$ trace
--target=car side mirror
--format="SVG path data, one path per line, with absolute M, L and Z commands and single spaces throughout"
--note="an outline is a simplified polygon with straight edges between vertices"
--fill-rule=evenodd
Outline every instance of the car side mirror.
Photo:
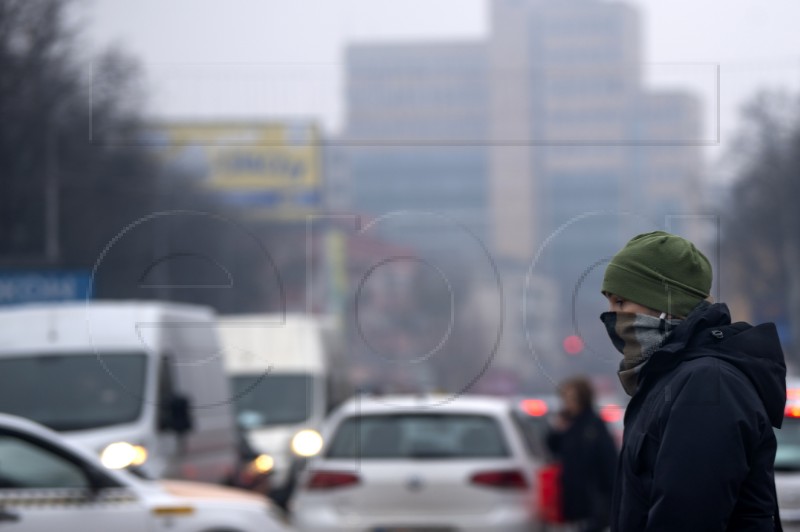
M 191 403 L 188 397 L 181 395 L 175 395 L 165 404 L 160 405 L 160 411 L 159 428 L 165 430 L 170 430 L 182 435 L 192 430 L 193 426 L 193 421 L 191 413 Z
M 193 426 L 193 422 L 191 410 L 190 401 L 188 397 L 179 395 L 172 398 L 170 406 L 171 413 L 172 429 L 179 434 L 184 434 L 192 430 Z

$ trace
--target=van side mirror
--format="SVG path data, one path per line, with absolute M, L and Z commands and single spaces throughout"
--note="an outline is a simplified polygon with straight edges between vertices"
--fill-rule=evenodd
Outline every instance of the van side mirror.
M 193 426 L 193 421 L 191 413 L 191 405 L 188 397 L 181 395 L 174 395 L 166 405 L 161 405 L 161 414 L 159 422 L 159 428 L 165 430 L 171 430 L 179 434 L 184 434 L 192 430 Z
M 192 418 L 189 398 L 185 396 L 174 396 L 172 399 L 170 407 L 171 407 L 172 429 L 179 434 L 183 434 L 190 431 L 193 427 L 193 422 Z

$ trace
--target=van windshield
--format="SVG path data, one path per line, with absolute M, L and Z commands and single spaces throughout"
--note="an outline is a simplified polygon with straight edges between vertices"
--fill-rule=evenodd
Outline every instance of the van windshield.
M 796 471 L 800 470 L 800 418 L 784 417 L 782 428 L 775 430 L 777 441 L 777 448 L 774 466 L 775 470 L 782 471 Z
M 304 374 L 252 374 L 232 376 L 232 385 L 239 421 L 245 428 L 250 429 L 267 426 L 297 424 L 305 421 L 310 417 L 313 393 L 312 376 Z
M 106 355 L 91 353 L 62 353 L 0 358 L 0 411 L 34 420 L 57 431 L 84 430 L 131 422 L 139 418 L 142 409 L 146 364 L 146 356 L 140 353 L 117 353 Z

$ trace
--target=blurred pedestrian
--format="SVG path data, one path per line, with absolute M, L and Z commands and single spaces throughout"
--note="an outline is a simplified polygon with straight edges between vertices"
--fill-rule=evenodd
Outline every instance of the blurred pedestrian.
M 692 531 L 731 530 L 765 531 L 781 530 L 772 469 L 777 445 L 772 427 L 781 427 L 786 396 L 784 359 L 774 324 L 733 324 L 726 304 L 708 302 L 713 275 L 709 261 L 692 243 L 678 236 L 658 231 L 636 236 L 612 258 L 606 270 L 602 288 L 611 308 L 600 316 L 615 347 L 623 354 L 618 375 L 625 391 L 632 396 L 626 412 L 622 454 L 618 465 L 611 519 L 614 531 Z
M 576 524 L 581 532 L 594 532 L 608 528 L 617 451 L 608 429 L 596 412 L 594 402 L 594 391 L 591 384 L 586 378 L 576 377 L 565 381 L 559 387 L 559 393 L 563 406 L 547 439 L 547 445 L 561 464 L 561 488 L 562 514 L 565 521 Z

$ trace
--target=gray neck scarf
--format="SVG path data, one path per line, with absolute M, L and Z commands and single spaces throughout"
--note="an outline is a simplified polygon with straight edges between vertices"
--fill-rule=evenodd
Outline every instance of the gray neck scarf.
M 651 355 L 663 345 L 672 330 L 679 324 L 682 320 L 661 318 L 644 314 L 620 312 L 605 312 L 600 317 L 605 325 L 613 344 L 623 355 L 618 374 L 622 385 L 626 393 L 631 396 L 635 393 L 638 387 L 638 380 L 639 372 Z

